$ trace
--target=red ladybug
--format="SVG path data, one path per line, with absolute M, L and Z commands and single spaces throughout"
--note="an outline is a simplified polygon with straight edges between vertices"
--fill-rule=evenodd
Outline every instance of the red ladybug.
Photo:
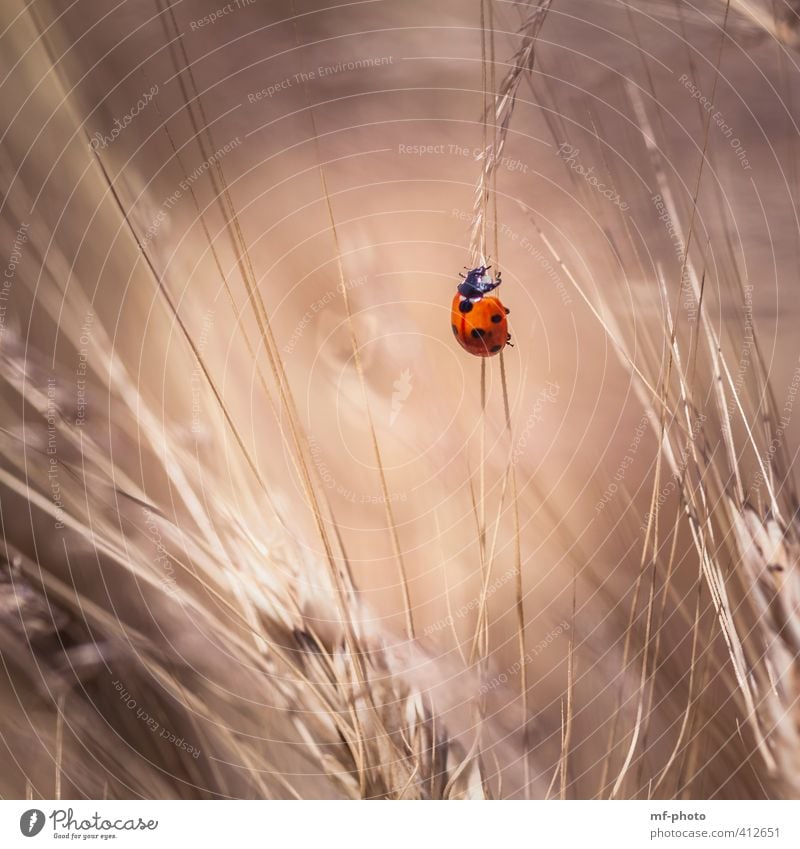
M 490 267 L 480 266 L 469 271 L 457 288 L 451 307 L 451 325 L 453 333 L 460 345 L 468 352 L 476 356 L 487 357 L 497 354 L 510 342 L 506 316 L 510 313 L 497 297 L 487 297 L 487 293 L 491 292 L 501 284 L 501 274 L 494 280 L 487 273 Z

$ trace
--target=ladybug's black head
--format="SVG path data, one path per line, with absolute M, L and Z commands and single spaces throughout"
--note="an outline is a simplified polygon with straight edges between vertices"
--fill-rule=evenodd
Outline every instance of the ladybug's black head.
M 492 280 L 491 276 L 486 273 L 491 266 L 480 266 L 473 269 L 469 270 L 465 278 L 457 287 L 459 293 L 465 297 L 473 299 L 480 298 L 500 285 L 500 275 L 498 274 L 497 280 Z

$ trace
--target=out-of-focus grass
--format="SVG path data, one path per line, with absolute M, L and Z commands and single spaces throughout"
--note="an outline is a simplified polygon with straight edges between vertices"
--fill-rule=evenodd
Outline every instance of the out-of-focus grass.
M 276 336 L 273 311 L 225 160 L 211 161 L 221 143 L 178 21 L 162 4 L 152 32 L 164 38 L 180 107 L 155 106 L 157 136 L 182 180 L 196 155 L 209 164 L 207 182 L 186 190 L 193 226 L 150 243 L 129 199 L 140 175 L 111 151 L 86 152 L 88 134 L 69 61 L 59 68 L 58 24 L 44 11 L 24 13 L 5 35 L 18 73 L 47 81 L 33 102 L 46 133 L 73 133 L 58 159 L 88 223 L 75 258 L 60 254 L 48 218 L 34 211 L 39 199 L 17 175 L 18 160 L 48 162 L 43 149 L 11 150 L 2 164 L 6 219 L 16 226 L 30 218 L 26 262 L 1 341 L 3 431 L 0 443 L 4 559 L 0 569 L 0 646 L 4 663 L 0 730 L 7 755 L 0 782 L 3 796 L 354 798 L 787 796 L 798 794 L 798 538 L 790 453 L 785 444 L 787 400 L 777 398 L 756 335 L 735 224 L 722 202 L 714 219 L 700 205 L 719 188 L 711 183 L 710 118 L 699 112 L 697 171 L 678 175 L 664 152 L 668 137 L 649 54 L 641 48 L 642 84 L 624 83 L 630 142 L 645 182 L 657 192 L 681 262 L 623 263 L 622 279 L 641 277 L 649 298 L 646 316 L 624 308 L 611 275 L 583 268 L 543 221 L 543 210 L 503 193 L 497 167 L 518 114 L 522 88 L 545 108 L 554 148 L 579 132 L 552 98 L 553 81 L 535 71 L 547 3 L 507 9 L 486 2 L 470 43 L 481 44 L 484 154 L 477 164 L 468 252 L 476 263 L 488 253 L 515 271 L 498 219 L 512 212 L 582 311 L 583 331 L 604 333 L 648 425 L 640 450 L 653 462 L 640 487 L 623 482 L 612 506 L 584 519 L 601 537 L 620 536 L 639 568 L 620 577 L 548 508 L 548 489 L 517 455 L 526 412 L 515 404 L 508 356 L 468 367 L 481 393 L 457 468 L 465 468 L 469 501 L 452 501 L 439 451 L 424 486 L 435 506 L 433 545 L 420 530 L 429 516 L 423 496 L 394 512 L 386 430 L 375 424 L 373 370 L 346 282 L 347 247 L 338 238 L 340 198 L 330 185 L 325 134 L 309 111 L 324 232 L 333 244 L 332 287 L 341 286 L 350 348 L 343 371 L 359 378 L 344 394 L 375 461 L 386 558 L 400 568 L 390 602 L 373 603 L 363 589 L 372 536 L 354 534 L 311 448 L 303 394 Z M 564 621 L 544 633 L 532 610 L 528 513 L 543 513 L 561 551 Z M 193 243 L 223 296 L 213 316 L 231 342 L 228 350 L 199 343 L 206 289 L 187 285 L 169 244 Z M 102 301 L 118 279 L 169 344 L 152 356 L 140 335 Z M 625 231 L 616 214 L 573 169 L 572 192 L 622 260 Z M 203 443 L 190 439 L 178 413 L 189 372 L 208 412 Z M 788 25 L 738 2 L 720 22 L 780 36 Z M 74 362 L 86 348 L 91 421 L 76 425 Z M 246 364 L 259 401 L 233 392 L 224 379 L 230 360 Z M 626 197 L 634 193 L 589 121 L 597 144 L 590 149 Z M 426 611 L 427 571 L 445 576 L 445 601 Z M 426 409 L 408 410 L 402 432 L 411 445 L 426 425 Z M 447 568 L 465 561 L 476 567 L 477 581 L 449 585 Z M 99 267 L 97 293 L 80 284 L 84 266 Z M 427 568 L 422 576 L 405 571 L 406 545 Z M 711 61 L 712 100 L 722 59 L 723 32 Z M 162 368 L 161 396 L 141 376 Z M 305 43 L 302 19 L 291 31 Z M 745 346 L 749 365 L 736 371 Z M 407 476 L 418 484 L 424 465 Z

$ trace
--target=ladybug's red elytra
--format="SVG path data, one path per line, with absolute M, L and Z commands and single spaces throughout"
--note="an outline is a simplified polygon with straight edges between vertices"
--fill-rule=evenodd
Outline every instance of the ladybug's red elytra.
M 509 311 L 496 296 L 486 296 L 502 283 L 500 272 L 494 281 L 487 273 L 491 266 L 480 266 L 469 271 L 457 288 L 451 307 L 451 327 L 454 335 L 461 346 L 468 352 L 476 356 L 487 357 L 497 354 L 510 342 L 512 336 L 508 333 L 507 318 Z

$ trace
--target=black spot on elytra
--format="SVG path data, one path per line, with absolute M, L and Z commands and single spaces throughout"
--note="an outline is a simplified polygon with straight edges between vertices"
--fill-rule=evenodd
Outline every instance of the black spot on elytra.
M 491 353 L 496 353 L 500 351 L 502 347 L 502 346 L 498 344 L 491 348 Z
M 773 572 L 783 572 L 783 568 L 780 564 L 772 563 L 767 566 L 768 571 Z
M 478 339 L 484 336 L 486 332 L 483 328 L 476 328 L 471 331 L 472 337 Z
M 458 331 L 456 325 L 452 324 L 454 325 L 451 325 L 452 331 L 454 335 L 457 335 Z
M 473 310 L 473 305 L 470 300 L 466 299 L 461 301 L 459 305 L 459 310 L 463 313 L 468 313 Z
M 504 308 L 507 315 L 510 314 L 510 310 L 508 308 Z
M 502 315 L 500 314 L 496 314 L 492 315 L 491 320 L 494 323 L 499 323 L 502 319 Z

